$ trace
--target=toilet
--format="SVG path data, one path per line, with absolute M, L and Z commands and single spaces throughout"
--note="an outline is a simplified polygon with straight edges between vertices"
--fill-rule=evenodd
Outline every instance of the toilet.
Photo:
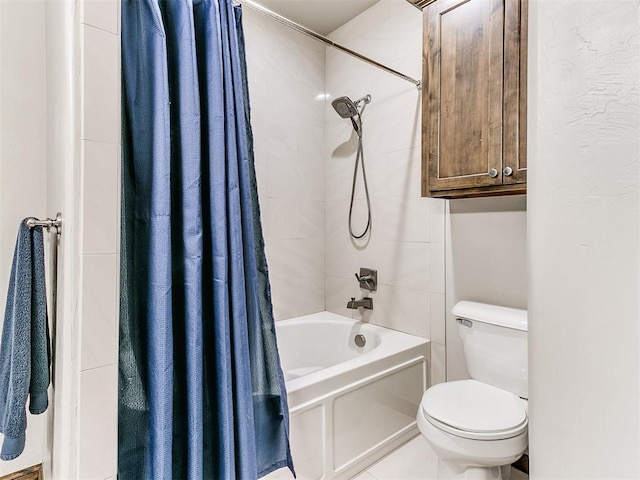
M 466 301 L 455 304 L 452 312 L 457 322 L 466 364 L 471 379 L 438 384 L 426 389 L 416 416 L 419 429 L 438 456 L 437 479 L 494 480 L 509 480 L 511 464 L 521 457 L 528 445 L 527 429 L 528 425 L 527 403 L 528 395 L 527 334 L 527 312 L 523 310 Z

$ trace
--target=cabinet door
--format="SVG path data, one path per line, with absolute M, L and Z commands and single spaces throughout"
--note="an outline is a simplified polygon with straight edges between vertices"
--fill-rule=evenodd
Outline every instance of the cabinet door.
M 519 184 L 526 183 L 527 166 L 526 161 L 526 147 L 527 57 L 527 20 L 528 4 L 527 0 L 506 0 L 505 5 L 504 76 L 503 160 L 503 183 L 508 184 Z
M 504 0 L 440 0 L 424 8 L 426 40 L 425 49 L 425 73 L 426 86 L 423 99 L 426 124 L 424 158 L 428 164 L 428 183 L 425 193 L 456 189 L 502 185 L 503 52 Z

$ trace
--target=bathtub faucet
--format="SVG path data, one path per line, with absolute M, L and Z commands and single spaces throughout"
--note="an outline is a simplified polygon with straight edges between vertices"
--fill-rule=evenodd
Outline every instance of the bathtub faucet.
M 364 308 L 365 309 L 373 309 L 373 303 L 372 298 L 368 297 L 364 297 L 360 300 L 356 300 L 355 297 L 351 297 L 351 299 L 347 304 L 347 308 L 352 309 L 356 309 L 360 307 Z

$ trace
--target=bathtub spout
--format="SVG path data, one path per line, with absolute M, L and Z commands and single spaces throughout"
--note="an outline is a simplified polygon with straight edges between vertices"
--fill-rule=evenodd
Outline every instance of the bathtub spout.
M 347 304 L 347 308 L 352 309 L 356 309 L 360 307 L 372 310 L 373 308 L 373 303 L 372 298 L 368 297 L 364 297 L 360 300 L 356 300 L 355 297 L 351 297 L 351 300 Z

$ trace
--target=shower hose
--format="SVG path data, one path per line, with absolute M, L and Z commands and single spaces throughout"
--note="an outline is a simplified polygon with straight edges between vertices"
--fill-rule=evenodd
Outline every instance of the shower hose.
M 363 133 L 362 120 L 360 115 L 362 112 L 358 116 L 358 128 L 356 128 L 356 124 L 354 122 L 354 129 L 358 136 L 358 146 L 354 168 L 348 221 L 349 225 L 349 232 L 352 238 L 356 239 L 360 239 L 364 237 L 370 229 L 371 225 L 371 207 L 364 161 L 363 140 Z M 365 229 L 361 234 L 357 235 L 353 232 L 352 221 L 352 217 L 355 194 L 356 183 L 358 172 L 358 165 L 361 165 L 362 174 L 367 206 L 367 223 Z

